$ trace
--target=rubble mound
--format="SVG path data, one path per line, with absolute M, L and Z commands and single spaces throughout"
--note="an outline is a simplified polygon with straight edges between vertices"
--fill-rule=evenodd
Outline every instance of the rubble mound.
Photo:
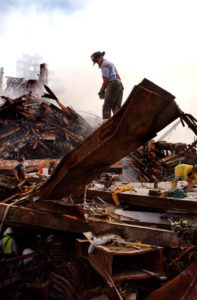
M 31 93 L 21 96 L 15 100 L 5 96 L 0 97 L 4 102 L 0 107 L 0 139 L 1 143 L 0 150 L 0 159 L 17 159 L 21 156 L 24 155 L 26 159 L 60 158 L 67 152 L 74 148 L 86 138 L 93 130 L 89 124 L 78 114 L 74 110 L 69 107 L 64 107 L 61 109 L 47 101 L 34 97 Z
M 173 180 L 174 176 L 174 168 L 180 163 L 193 165 L 196 160 L 197 162 L 197 157 L 196 140 L 193 144 L 189 145 L 185 143 L 170 143 L 163 141 L 157 141 L 151 140 L 140 147 L 135 151 L 130 154 L 127 158 L 127 164 L 133 168 L 137 175 L 136 177 L 138 181 L 143 182 L 168 181 Z

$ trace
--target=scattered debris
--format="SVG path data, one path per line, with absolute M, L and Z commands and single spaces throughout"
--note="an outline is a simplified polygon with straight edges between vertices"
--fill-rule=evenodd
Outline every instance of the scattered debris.
M 131 165 L 137 172 L 137 179 L 141 182 L 143 182 L 172 181 L 174 174 L 174 168 L 180 163 L 193 164 L 193 162 L 197 161 L 196 147 L 197 143 L 193 143 L 193 145 L 189 145 L 182 143 L 168 143 L 164 141 L 160 141 L 156 142 L 152 140 L 140 147 L 129 155 L 129 160 Z

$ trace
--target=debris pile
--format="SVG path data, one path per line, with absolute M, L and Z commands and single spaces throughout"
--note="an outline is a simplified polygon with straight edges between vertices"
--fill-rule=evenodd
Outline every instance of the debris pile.
M 187 164 L 193 164 L 197 159 L 196 145 L 188 145 L 184 143 L 168 143 L 164 141 L 160 141 L 156 142 L 152 140 L 140 147 L 129 155 L 130 161 L 131 166 L 135 169 L 137 173 L 137 177 L 138 181 L 143 182 L 165 181 L 169 181 L 173 179 L 174 173 L 174 167 L 180 163 Z
M 45 101 L 41 101 L 30 94 L 26 94 L 14 100 L 6 96 L 0 97 L 5 100 L 4 104 L 0 107 L 0 159 L 17 159 L 21 156 L 24 155 L 26 159 L 60 158 L 67 152 L 76 147 L 86 137 L 92 132 L 90 125 L 72 109 L 69 107 L 64 107 L 64 110 L 60 109 L 56 106 Z

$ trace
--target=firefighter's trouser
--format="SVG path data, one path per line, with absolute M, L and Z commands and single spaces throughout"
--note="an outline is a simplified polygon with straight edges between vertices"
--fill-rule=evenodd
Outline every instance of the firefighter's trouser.
M 120 80 L 113 80 L 108 82 L 105 92 L 105 97 L 103 107 L 103 119 L 109 119 L 111 116 L 111 112 L 112 110 L 113 114 L 117 112 L 121 106 L 123 94 L 123 86 Z

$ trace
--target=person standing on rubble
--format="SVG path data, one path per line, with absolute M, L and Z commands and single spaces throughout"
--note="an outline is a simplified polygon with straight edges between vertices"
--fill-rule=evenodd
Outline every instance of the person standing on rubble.
M 175 178 L 173 182 L 172 183 L 172 188 L 176 188 L 177 186 L 177 182 L 182 179 L 182 177 L 188 182 L 188 186 L 191 187 L 195 186 L 194 185 L 194 183 L 193 178 L 195 181 L 197 185 L 197 165 L 190 165 L 184 164 L 180 164 L 175 167 Z
M 15 167 L 14 173 L 16 180 L 20 182 L 22 179 L 22 181 L 26 179 L 27 178 L 26 171 L 26 166 L 24 157 L 18 160 L 19 164 Z
M 13 237 L 13 231 L 11 227 L 9 227 L 4 231 L 3 236 L 3 237 L 0 242 L 0 247 L 1 253 L 2 253 L 4 258 L 10 258 L 18 255 L 18 252 L 15 240 Z
M 115 68 L 114 64 L 105 59 L 104 58 L 105 52 L 96 52 L 91 55 L 91 59 L 93 62 L 93 64 L 98 64 L 98 65 L 101 70 L 103 81 L 101 88 L 98 94 L 100 98 L 100 99 L 104 99 L 103 110 L 102 115 L 103 113 L 103 123 L 108 120 L 111 116 L 111 111 L 112 111 L 114 115 L 119 109 L 121 106 L 123 94 L 123 89 L 124 89 L 119 75 L 116 68 Z

